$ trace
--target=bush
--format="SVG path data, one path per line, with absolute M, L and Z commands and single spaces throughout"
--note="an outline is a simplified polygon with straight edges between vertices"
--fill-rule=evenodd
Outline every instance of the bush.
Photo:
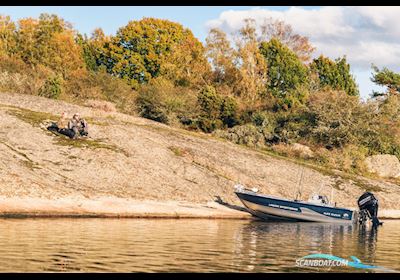
M 207 86 L 199 92 L 197 99 L 198 104 L 201 110 L 201 114 L 198 120 L 198 127 L 202 130 L 206 132 L 211 132 L 217 128 L 221 128 L 225 126 L 230 128 L 239 123 L 237 114 L 238 108 L 237 104 L 234 98 L 227 96 L 223 97 L 217 93 L 214 87 Z
M 223 123 L 229 128 L 233 127 L 239 123 L 237 115 L 238 106 L 234 98 L 228 96 L 224 98 L 221 104 L 220 112 L 220 116 L 219 116 Z
M 348 172 L 361 174 L 366 172 L 365 159 L 368 155 L 368 148 L 360 146 L 352 145 L 348 145 L 342 148 L 336 148 L 329 150 L 323 148 L 315 149 L 316 159 L 319 162 L 333 169 L 339 169 Z
M 223 127 L 223 125 L 222 121 L 218 119 L 216 120 L 211 120 L 207 118 L 203 117 L 199 117 L 196 121 L 196 126 L 203 131 L 207 133 L 211 133 L 212 132 Z
M 38 94 L 39 90 L 44 84 L 46 79 L 54 73 L 51 70 L 45 67 L 40 65 L 34 68 L 27 65 L 20 59 L 4 56 L 0 56 L 0 90 L 24 94 L 34 95 Z
M 214 87 L 210 86 L 207 86 L 199 92 L 198 97 L 198 103 L 202 111 L 202 115 L 207 118 L 211 120 L 214 120 L 219 118 L 220 116 L 220 112 L 223 100 L 221 96 L 218 95 Z
M 138 96 L 136 100 L 137 109 L 140 115 L 140 116 L 160 122 L 168 124 L 180 124 L 181 120 L 185 120 L 190 124 L 190 120 L 194 119 L 199 113 L 196 102 L 196 94 L 189 89 L 174 86 L 172 82 L 159 78 L 161 79 L 154 79 L 147 85 L 143 85 L 139 90 Z
M 368 123 L 368 111 L 366 107 L 363 107 L 358 98 L 358 97 L 348 95 L 342 91 L 321 91 L 311 95 L 308 104 L 310 119 L 314 121 L 310 130 L 310 135 L 313 140 L 330 148 L 336 147 L 337 148 L 343 147 L 348 144 L 358 144 L 359 135 L 361 135 L 366 128 L 364 124 Z
M 59 76 L 53 76 L 48 78 L 44 84 L 39 90 L 39 96 L 41 96 L 53 99 L 58 99 L 63 90 L 63 81 L 61 77 Z
M 237 144 L 241 144 L 253 147 L 264 147 L 266 143 L 264 135 L 262 129 L 258 128 L 250 123 L 245 125 L 241 125 L 231 128 L 226 131 L 222 130 L 218 130 L 214 132 L 215 136 L 223 138 Z
M 92 99 L 86 101 L 85 105 L 92 108 L 101 110 L 107 112 L 115 112 L 117 111 L 114 103 L 102 100 L 92 100 Z

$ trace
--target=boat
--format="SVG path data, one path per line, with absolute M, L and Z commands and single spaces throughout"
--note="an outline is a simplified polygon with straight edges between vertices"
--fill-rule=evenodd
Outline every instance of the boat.
M 285 199 L 269 195 L 257 194 L 258 190 L 254 189 L 250 190 L 239 184 L 240 185 L 235 185 L 235 193 L 244 205 L 247 210 L 253 215 L 264 220 L 285 221 L 312 222 L 345 223 L 353 223 L 357 221 L 358 215 L 357 211 L 339 207 L 336 207 L 336 205 L 330 204 L 326 196 L 316 195 L 318 194 L 313 195 L 311 199 L 307 201 Z

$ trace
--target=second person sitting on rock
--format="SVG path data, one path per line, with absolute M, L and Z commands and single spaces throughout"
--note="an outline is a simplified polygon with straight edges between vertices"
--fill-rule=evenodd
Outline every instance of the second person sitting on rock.
M 68 122 L 68 129 L 70 130 L 70 134 L 69 137 L 75 139 L 79 136 L 88 136 L 88 126 L 87 122 L 83 119 L 82 120 L 77 112 L 76 114 L 74 114 L 72 119 Z

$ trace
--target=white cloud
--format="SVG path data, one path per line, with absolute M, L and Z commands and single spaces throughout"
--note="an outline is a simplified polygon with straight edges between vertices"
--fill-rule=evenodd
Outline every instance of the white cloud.
M 400 70 L 400 24 L 398 24 L 400 12 L 400 7 L 322 7 L 314 9 L 306 9 L 298 7 L 291 7 L 283 11 L 277 11 L 261 8 L 237 11 L 231 10 L 222 12 L 218 18 L 207 22 L 207 28 L 218 27 L 229 33 L 238 29 L 242 26 L 244 18 L 253 18 L 259 23 L 270 17 L 276 19 L 283 20 L 292 26 L 295 32 L 309 37 L 312 44 L 317 48 L 315 55 L 323 54 L 332 58 L 346 55 L 353 69 L 360 71 L 370 70 L 371 62 L 380 67 L 386 66 L 395 70 Z

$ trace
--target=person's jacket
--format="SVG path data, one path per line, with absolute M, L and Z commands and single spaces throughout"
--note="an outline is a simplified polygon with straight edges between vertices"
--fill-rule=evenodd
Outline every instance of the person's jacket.
M 68 124 L 68 128 L 73 130 L 75 128 L 79 131 L 89 132 L 88 131 L 88 127 L 87 123 L 84 119 L 78 120 L 77 120 L 73 118 L 73 119 L 70 120 Z

